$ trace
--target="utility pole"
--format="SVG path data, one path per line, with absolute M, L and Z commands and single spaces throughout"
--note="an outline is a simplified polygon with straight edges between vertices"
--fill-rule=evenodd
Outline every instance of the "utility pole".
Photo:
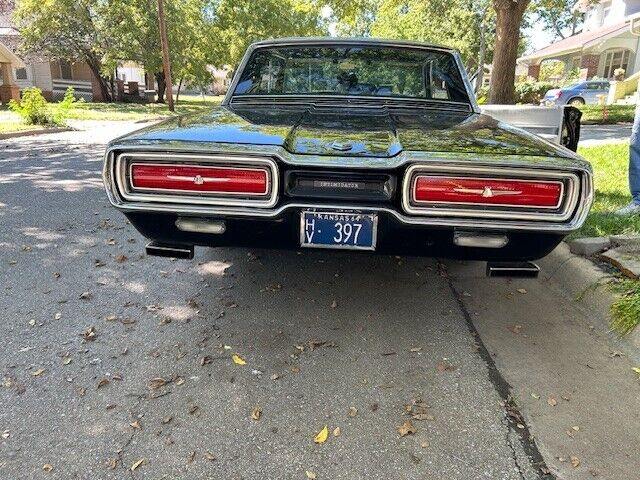
M 172 82 L 168 40 L 165 21 L 163 0 L 157 0 L 158 8 L 159 27 L 162 51 L 164 76 L 165 76 L 166 95 L 169 111 L 175 112 L 172 93 Z

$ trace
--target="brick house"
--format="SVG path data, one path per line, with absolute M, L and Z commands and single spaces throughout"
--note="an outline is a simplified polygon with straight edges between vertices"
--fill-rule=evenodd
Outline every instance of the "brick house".
M 548 46 L 518 59 L 518 64 L 527 67 L 527 75 L 532 79 L 538 79 L 542 62 L 552 60 L 559 60 L 565 64 L 565 72 L 578 69 L 581 80 L 590 79 L 594 77 L 612 79 L 616 69 L 623 68 L 627 77 L 631 76 L 640 71 L 640 37 L 631 32 L 631 26 L 640 16 L 640 0 L 609 0 L 593 2 L 587 1 L 579 2 L 576 6 L 576 13 L 584 16 L 583 30 L 577 34 L 555 42 Z

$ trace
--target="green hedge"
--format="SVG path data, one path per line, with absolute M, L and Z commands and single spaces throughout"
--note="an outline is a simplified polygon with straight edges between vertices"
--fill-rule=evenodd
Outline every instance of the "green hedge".
M 551 82 L 521 82 L 516 84 L 515 93 L 515 99 L 516 103 L 533 104 L 539 104 L 547 91 L 559 87 Z

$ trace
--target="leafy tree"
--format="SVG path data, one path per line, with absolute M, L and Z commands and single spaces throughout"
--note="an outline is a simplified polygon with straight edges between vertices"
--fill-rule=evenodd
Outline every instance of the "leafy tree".
M 79 60 L 86 62 L 99 85 L 101 92 L 105 99 L 111 99 L 107 81 L 102 77 L 106 70 L 103 60 L 108 43 L 108 33 L 104 30 L 101 20 L 104 10 L 104 3 L 90 0 L 18 0 L 14 14 L 14 19 L 21 33 L 23 41 L 22 48 L 27 51 L 36 52 L 54 59 Z
M 530 10 L 532 15 L 537 17 L 537 19 L 543 23 L 545 30 L 550 31 L 557 38 L 563 39 L 576 34 L 583 21 L 583 11 L 590 5 L 597 2 L 594 0 L 533 0 Z
M 321 14 L 322 5 L 318 2 L 306 0 L 219 0 L 214 12 L 214 25 L 210 33 L 211 43 L 211 48 L 215 50 L 216 59 L 211 63 L 219 67 L 226 66 L 236 66 L 239 62 L 248 45 L 258 40 L 278 37 L 299 36 L 309 36 L 326 34 L 328 25 L 323 20 Z
M 531 0 L 493 0 L 493 7 L 496 13 L 496 38 L 493 58 L 492 77 L 489 98 L 490 103 L 499 104 L 510 104 L 514 102 L 515 75 L 516 62 L 520 37 L 520 28 L 525 11 Z
M 489 57 L 493 41 L 492 11 L 488 1 L 454 0 L 382 0 L 378 7 L 371 29 L 371 35 L 380 37 L 408 39 L 449 46 L 459 50 L 469 72 L 479 71 Z

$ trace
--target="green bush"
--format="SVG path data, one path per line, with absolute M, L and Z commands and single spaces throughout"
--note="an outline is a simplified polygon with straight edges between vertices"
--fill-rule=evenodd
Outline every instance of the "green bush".
M 9 106 L 10 110 L 20 115 L 26 124 L 31 125 L 50 125 L 55 123 L 53 119 L 48 113 L 47 102 L 43 96 L 41 90 L 35 87 L 26 88 L 22 93 L 22 97 L 20 102 L 13 100 L 10 101 Z
M 489 87 L 484 86 L 479 88 L 478 92 L 476 94 L 478 104 L 482 105 L 486 104 L 488 100 L 489 88 Z
M 77 100 L 74 95 L 74 91 L 73 87 L 69 86 L 65 93 L 62 101 L 58 103 L 55 115 L 54 117 L 55 123 L 60 125 L 64 124 L 66 119 L 68 118 L 69 112 L 73 107 Z
M 522 82 L 517 84 L 515 89 L 516 95 L 516 103 L 535 104 L 539 104 L 547 91 L 558 87 L 554 84 L 549 82 Z

